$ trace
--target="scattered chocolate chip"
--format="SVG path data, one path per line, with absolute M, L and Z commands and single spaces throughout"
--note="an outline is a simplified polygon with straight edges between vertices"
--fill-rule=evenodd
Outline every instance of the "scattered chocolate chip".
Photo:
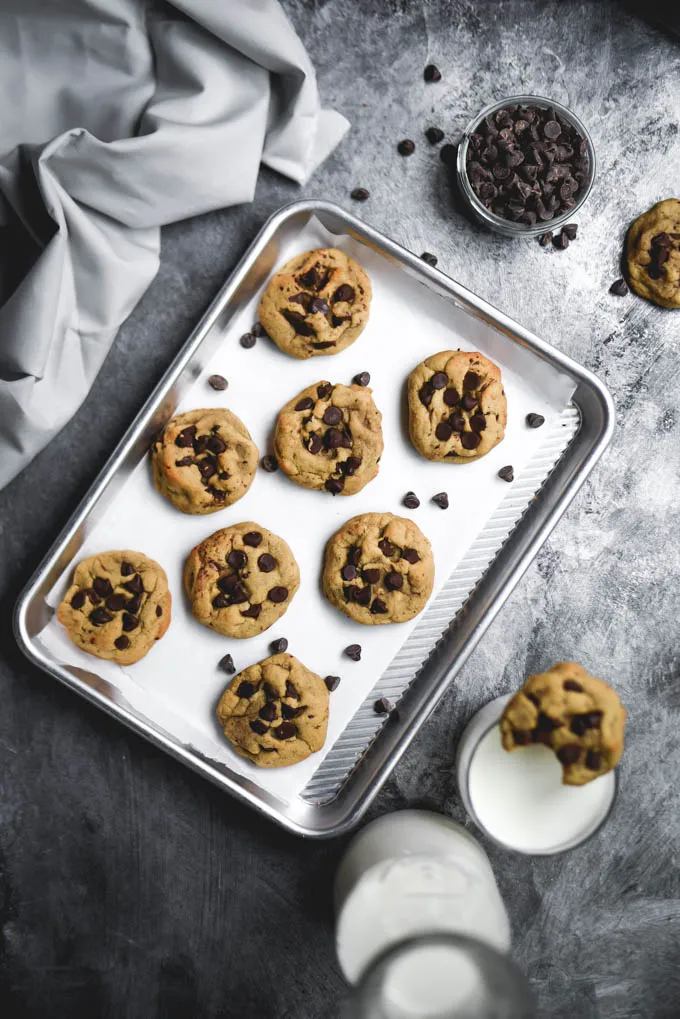
M 515 743 L 519 746 L 525 746 L 533 743 L 532 732 L 528 730 L 514 729 L 513 732 L 513 738 Z
M 370 193 L 367 189 L 360 187 L 354 189 L 351 193 L 351 199 L 358 201 L 364 201 L 370 197 Z
M 257 719 L 250 722 L 250 726 L 251 730 L 260 735 L 264 735 L 268 730 L 268 728 L 265 723 Z
M 253 348 L 256 342 L 256 338 L 252 332 L 247 332 L 241 336 L 239 341 L 241 346 L 247 349 Z
M 450 166 L 454 166 L 457 160 L 457 146 L 452 144 L 445 144 L 440 150 L 439 156 L 442 162 Z
M 332 692 L 336 690 L 340 683 L 342 679 L 338 676 L 330 675 L 325 677 L 324 681 L 329 691 Z
M 112 594 L 105 600 L 106 607 L 109 611 L 114 612 L 122 611 L 126 607 L 127 599 L 121 594 Z
M 264 553 L 258 557 L 258 567 L 261 572 L 266 573 L 272 572 L 276 567 L 277 563 L 275 558 L 270 553 Z
M 514 481 L 514 471 L 512 465 L 508 465 L 501 468 L 498 472 L 498 477 L 502 480 L 509 483 Z
M 344 580 L 349 581 L 356 579 L 357 575 L 357 568 L 353 564 L 347 563 L 341 570 L 341 575 Z
M 370 381 L 370 375 L 368 371 L 364 371 L 359 373 L 353 377 L 352 382 L 357 385 L 364 387 L 369 385 Z
M 83 606 L 86 599 L 86 593 L 82 590 L 78 590 L 74 595 L 71 601 L 71 605 L 73 609 L 80 610 Z
M 544 416 L 536 413 L 529 413 L 526 417 L 526 422 L 527 426 L 533 429 L 541 427 L 545 422 Z
M 283 586 L 276 586 L 268 592 L 268 599 L 276 604 L 284 602 L 288 597 L 288 589 Z
M 293 738 L 297 733 L 297 728 L 291 721 L 284 721 L 279 726 L 272 730 L 274 736 L 279 740 L 284 741 Z
M 451 437 L 453 433 L 453 429 L 450 423 L 446 421 L 442 421 L 435 427 L 435 437 L 441 442 L 447 442 Z
M 106 609 L 102 607 L 94 608 L 89 615 L 90 622 L 96 625 L 103 625 L 114 618 Z M 123 622 L 124 628 L 126 628 L 124 624 L 125 617 L 123 617 Z
M 122 626 L 124 631 L 131 631 L 135 629 L 139 626 L 139 619 L 135 615 L 125 612 L 122 614 Z
M 273 641 L 270 645 L 270 649 L 273 654 L 277 654 L 286 652 L 288 647 L 288 640 L 285 638 L 280 638 Z
M 334 496 L 341 493 L 344 487 L 344 478 L 332 478 L 325 481 L 324 488 Z
M 552 231 L 548 231 L 538 237 L 539 244 L 544 247 L 548 247 L 553 239 L 553 235 Z
M 247 618 L 258 619 L 261 612 L 261 605 L 257 604 L 251 604 L 247 609 L 241 610 L 241 615 Z
M 278 463 L 273 455 L 266 454 L 268 455 L 263 456 L 260 462 L 260 465 L 265 472 L 272 473 L 278 470 Z
M 568 744 L 561 747 L 556 753 L 557 758 L 564 766 L 568 766 L 577 763 L 581 756 L 581 748 L 573 744 Z
M 583 688 L 581 684 L 574 680 L 569 679 L 564 681 L 563 686 L 564 691 L 583 692 Z
M 380 570 L 375 568 L 370 568 L 361 570 L 361 576 L 365 583 L 370 584 L 377 584 L 380 579 Z
M 627 296 L 629 293 L 629 289 L 627 283 L 623 278 L 616 279 L 609 289 L 609 292 L 617 296 Z
M 412 140 L 408 139 L 404 139 L 398 143 L 397 148 L 398 153 L 403 156 L 409 156 L 413 154 L 415 150 L 415 144 Z
M 218 668 L 228 674 L 234 674 L 236 670 L 231 653 L 227 654 L 222 657 L 218 663 Z M 254 691 L 254 687 L 250 683 L 244 682 L 240 685 L 238 692 L 238 697 L 250 697 Z M 240 692 L 245 688 L 246 692 Z
M 115 639 L 114 642 L 115 647 L 119 650 L 124 650 L 128 648 L 130 644 L 130 641 L 128 637 L 124 635 L 121 635 Z
M 416 495 L 411 491 L 406 493 L 403 499 L 403 503 L 407 508 L 412 509 L 418 508 L 420 505 L 420 501 Z
M 437 145 L 444 139 L 444 131 L 436 127 L 430 127 L 425 131 L 425 135 L 428 141 L 431 145 Z
M 460 440 L 464 449 L 469 450 L 475 449 L 480 443 L 481 439 L 479 434 L 475 432 L 462 432 Z
M 414 564 L 420 561 L 420 556 L 418 552 L 414 549 L 410 548 L 406 548 L 401 552 L 401 557 L 407 561 L 411 564 Z
M 449 508 L 449 500 L 447 492 L 442 492 L 433 496 L 432 500 L 440 509 L 445 510 Z
M 348 284 L 343 284 L 334 292 L 332 299 L 332 303 L 350 303 L 354 301 L 355 297 L 355 292 L 353 287 Z
M 434 83 L 441 81 L 441 73 L 437 66 L 433 64 L 430 64 L 425 67 L 423 74 L 425 82 Z
M 402 589 L 404 580 L 403 575 L 395 571 L 390 571 L 385 575 L 384 582 L 384 586 L 389 590 L 394 591 Z
M 596 771 L 600 770 L 602 763 L 602 755 L 598 752 L 592 750 L 588 750 L 585 762 L 586 766 L 589 770 Z
M 450 407 L 456 406 L 460 400 L 460 396 L 455 388 L 447 388 L 443 395 L 443 400 L 446 405 Z
M 578 229 L 578 225 L 574 223 L 570 223 L 565 225 L 562 229 L 570 241 L 572 241 L 576 239 Z
M 387 697 L 382 697 L 374 702 L 374 711 L 379 714 L 390 714 L 394 709 L 394 705 Z
M 263 536 L 260 532 L 255 531 L 249 532 L 243 535 L 243 541 L 246 546 L 255 548 L 259 546 L 263 540 Z
M 438 258 L 433 254 L 429 252 L 425 251 L 420 256 L 421 259 L 434 268 L 438 262 Z
M 328 425 L 336 425 L 342 421 L 342 411 L 337 407 L 332 405 L 328 407 L 324 412 L 322 420 Z
M 208 383 L 215 391 L 222 391 L 227 389 L 228 385 L 227 379 L 221 375 L 217 374 L 213 374 L 208 379 Z
M 357 644 L 351 644 L 344 649 L 345 655 L 353 661 L 357 662 L 361 660 L 361 654 L 362 650 L 361 645 Z
M 565 250 L 569 245 L 569 239 L 566 233 L 562 230 L 557 236 L 553 237 L 553 245 L 556 249 L 561 250 Z

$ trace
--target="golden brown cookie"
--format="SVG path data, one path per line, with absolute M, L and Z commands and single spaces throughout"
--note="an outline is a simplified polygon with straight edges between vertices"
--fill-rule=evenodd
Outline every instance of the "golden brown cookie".
M 248 521 L 219 530 L 196 546 L 188 556 L 185 567 L 184 580 L 194 617 L 203 624 L 229 637 L 248 638 L 265 631 L 286 612 L 299 586 L 299 568 L 290 549 L 284 540 L 256 523 Z
M 671 198 L 659 202 L 634 221 L 628 232 L 626 247 L 626 257 L 629 282 L 635 292 L 663 307 L 671 309 L 680 307 L 680 200 Z
M 381 417 L 369 388 L 356 385 L 348 386 L 322 381 L 304 389 L 279 412 L 274 441 L 276 460 L 290 479 L 305 488 L 328 491 L 332 494 L 352 495 L 358 492 L 377 475 L 383 448 Z
M 554 750 L 563 768 L 563 783 L 571 785 L 582 785 L 613 769 L 622 755 L 626 712 L 614 690 L 602 680 L 592 677 L 578 664 L 562 661 L 544 673 L 530 676 L 506 706 L 500 723 L 502 744 L 505 750 L 510 751 L 539 741 Z
M 432 591 L 434 578 L 434 562 L 429 541 L 411 520 L 386 513 L 368 513 L 354 517 L 342 526 L 329 540 L 326 547 L 322 581 L 323 591 L 330 602 L 353 620 L 368 625 L 405 622 L 416 616 L 424 607 Z
M 281 767 L 298 763 L 322 748 L 326 737 L 329 700 L 329 692 L 323 680 L 291 655 L 283 653 L 275 655 L 247 668 L 235 676 L 221 697 L 216 710 L 219 722 L 237 753 L 262 767 Z
M 125 550 L 104 552 L 82 560 L 76 568 L 72 584 L 58 608 L 57 617 L 74 643 L 84 651 L 120 665 L 130 665 L 140 660 L 167 631 L 171 617 L 171 598 L 164 570 L 158 563 L 139 552 Z
M 155 487 L 178 509 L 187 514 L 205 514 L 212 513 L 232 504 L 245 495 L 253 480 L 257 468 L 258 450 L 244 424 L 230 410 L 217 408 L 190 411 L 174 417 L 152 444 L 151 455 Z
M 409 430 L 414 447 L 428 460 L 466 463 L 483 457 L 503 439 L 507 420 L 506 399 L 499 368 L 480 353 L 448 350 L 432 355 L 415 368 L 408 381 Z
M 372 293 L 369 278 L 359 264 L 339 249 L 325 248 L 308 251 L 292 259 L 276 272 L 270 281 L 260 302 L 258 314 L 260 323 L 277 346 L 287 354 L 300 359 L 321 355 L 335 354 L 352 344 L 367 324 Z

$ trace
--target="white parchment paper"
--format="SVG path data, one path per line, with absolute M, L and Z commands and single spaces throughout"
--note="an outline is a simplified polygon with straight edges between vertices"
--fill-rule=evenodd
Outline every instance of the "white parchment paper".
M 281 250 L 281 262 L 307 249 L 335 244 L 360 261 L 371 278 L 374 293 L 369 324 L 356 342 L 340 354 L 300 361 L 285 356 L 266 338 L 247 351 L 237 340 L 255 322 L 258 294 L 225 334 L 221 347 L 177 410 L 225 405 L 243 419 L 263 455 L 268 450 L 278 410 L 304 387 L 320 380 L 348 383 L 358 371 L 370 371 L 374 399 L 382 413 L 385 448 L 378 477 L 356 496 L 344 497 L 301 489 L 279 472 L 270 475 L 260 470 L 250 490 L 238 503 L 210 516 L 182 515 L 154 490 L 147 457 L 132 474 L 78 554 L 79 558 L 108 549 L 136 549 L 154 558 L 166 569 L 173 597 L 173 617 L 168 633 L 140 663 L 125 669 L 89 656 L 74 646 L 54 618 L 39 637 L 57 660 L 93 671 L 117 687 L 128 702 L 179 741 L 220 762 L 287 803 L 301 791 L 417 622 L 367 627 L 353 622 L 329 605 L 320 591 L 320 573 L 326 539 L 348 518 L 367 511 L 387 511 L 411 517 L 432 542 L 436 567 L 435 595 L 510 488 L 496 476 L 501 465 L 513 464 L 516 476 L 541 446 L 543 430 L 526 427 L 525 414 L 559 415 L 573 392 L 573 381 L 401 271 L 381 255 L 346 236 L 333 237 L 314 219 Z M 222 655 L 231 652 L 238 671 L 268 655 L 268 644 L 280 635 L 289 639 L 289 651 L 319 675 L 340 674 L 342 682 L 332 696 L 325 749 L 298 765 L 278 770 L 259 769 L 235 754 L 219 729 L 213 709 L 228 679 L 216 666 Z M 250 519 L 286 538 L 300 566 L 301 585 L 286 614 L 267 632 L 247 640 L 230 640 L 194 621 L 182 588 L 182 568 L 189 549 L 215 530 Z M 417 454 L 409 442 L 405 411 L 405 382 L 412 368 L 431 353 L 456 348 L 481 351 L 501 366 L 508 403 L 508 425 L 505 440 L 481 461 L 465 465 L 428 462 Z M 48 602 L 56 607 L 70 581 L 71 567 L 51 591 Z M 226 392 L 214 392 L 206 382 L 212 373 L 224 374 L 230 381 Z M 354 664 L 342 652 L 349 643 L 362 644 L 362 660 Z M 422 501 L 418 510 L 405 510 L 401 498 L 412 489 Z M 441 490 L 449 493 L 450 508 L 443 512 L 430 499 Z

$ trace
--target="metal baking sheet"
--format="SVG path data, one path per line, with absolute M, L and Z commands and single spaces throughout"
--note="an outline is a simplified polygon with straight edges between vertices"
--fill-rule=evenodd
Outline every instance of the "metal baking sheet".
M 23 594 L 17 607 L 16 631 L 20 644 L 32 660 L 203 774 L 290 829 L 306 835 L 333 835 L 353 826 L 495 614 L 606 445 L 614 425 L 610 395 L 594 376 L 522 329 L 450 279 L 329 202 L 310 201 L 286 207 L 270 219 L 147 402 L 91 490 Z M 541 445 L 453 574 L 427 608 L 394 659 L 302 791 L 287 802 L 261 788 L 246 775 L 239 774 L 163 729 L 159 719 L 131 705 L 116 686 L 88 669 L 68 665 L 46 651 L 37 638 L 51 614 L 45 596 L 63 570 L 79 557 L 79 549 L 126 479 L 144 456 L 151 434 L 167 420 L 223 340 L 226 330 L 279 261 L 279 250 L 314 216 L 332 234 L 347 235 L 425 286 L 497 332 L 503 343 L 519 344 L 530 357 L 540 359 L 574 381 L 573 403 L 541 430 Z M 372 701 L 382 694 L 399 701 L 399 714 L 386 720 L 372 712 Z

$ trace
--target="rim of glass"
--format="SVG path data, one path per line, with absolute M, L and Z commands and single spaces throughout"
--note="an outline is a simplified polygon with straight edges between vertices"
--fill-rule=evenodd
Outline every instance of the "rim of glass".
M 472 761 L 481 742 L 495 726 L 499 724 L 499 717 L 489 723 L 475 740 L 470 750 L 464 777 L 464 789 L 462 789 L 465 807 L 476 825 L 494 845 L 504 850 L 524 856 L 558 856 L 582 846 L 593 838 L 603 827 L 611 816 L 618 799 L 619 787 L 619 780 L 617 768 L 612 769 L 613 775 L 613 786 L 610 800 L 605 811 L 599 821 L 581 838 L 575 837 L 573 841 L 555 848 L 526 850 L 512 845 L 503 841 L 491 833 L 481 821 L 474 807 L 472 798 L 470 794 L 470 776 Z
M 580 119 L 571 110 L 554 100 L 538 95 L 513 95 L 488 105 L 479 112 L 467 125 L 458 148 L 456 168 L 459 181 L 463 192 L 478 219 L 496 231 L 507 236 L 537 236 L 560 227 L 566 223 L 578 213 L 590 194 L 596 175 L 596 155 L 591 135 Z M 559 217 L 533 225 L 524 224 L 498 216 L 483 205 L 472 188 L 467 174 L 466 161 L 469 138 L 477 126 L 485 117 L 510 104 L 525 105 L 530 104 L 553 108 L 574 126 L 586 142 L 590 168 L 589 181 L 573 207 Z

